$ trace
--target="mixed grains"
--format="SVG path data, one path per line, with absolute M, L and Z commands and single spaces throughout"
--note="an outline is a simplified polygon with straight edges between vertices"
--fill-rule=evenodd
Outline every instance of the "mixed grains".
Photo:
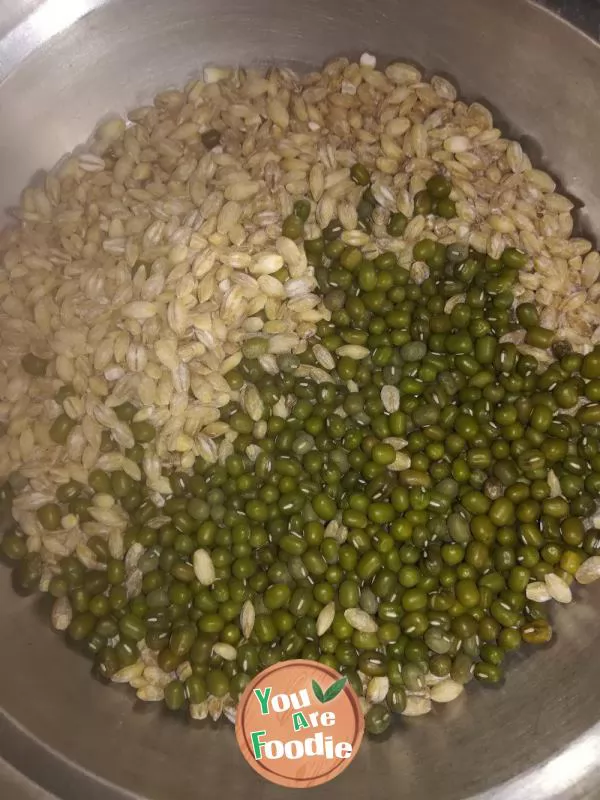
M 125 558 L 128 596 L 140 592 L 142 545 L 123 546 L 128 516 L 108 493 L 96 493 L 87 522 L 69 512 L 48 529 L 35 512 L 54 502 L 57 488 L 75 481 L 86 485 L 95 469 L 145 482 L 158 509 L 173 490 L 167 472 L 191 470 L 196 459 L 224 463 L 238 434 L 221 416 L 221 409 L 238 402 L 253 423 L 252 433 L 259 441 L 266 433 L 261 395 L 251 383 L 233 390 L 226 377 L 245 357 L 257 359 L 267 374 L 278 373 L 278 356 L 303 354 L 321 322 L 332 316 L 319 294 L 313 268 L 290 220 L 297 202 L 310 199 L 302 236 L 311 241 L 332 224 L 340 226 L 340 240 L 370 258 L 392 251 L 418 285 L 430 276 L 426 261 L 413 261 L 413 247 L 425 238 L 498 257 L 509 247 L 527 254 L 515 294 L 518 301 L 536 303 L 541 323 L 584 354 L 600 341 L 600 256 L 587 240 L 573 237 L 572 201 L 556 192 L 555 180 L 533 166 L 518 142 L 504 139 L 485 106 L 458 101 L 455 87 L 439 76 L 426 81 L 416 67 L 398 62 L 380 70 L 367 54 L 357 64 L 338 58 L 320 72 L 299 76 L 284 68 L 266 72 L 207 68 L 203 79 L 158 95 L 153 104 L 102 124 L 86 150 L 68 157 L 37 187 L 23 191 L 18 226 L 0 235 L 0 364 L 6 379 L 0 389 L 0 481 L 9 480 L 14 496 L 12 511 L 31 553 L 39 553 L 44 566 L 40 587 L 47 588 L 62 558 L 74 554 L 89 570 L 104 568 L 88 541 L 102 536 L 113 559 Z M 142 700 L 162 701 L 169 676 L 157 668 L 155 657 L 146 647 L 140 661 L 119 671 L 111 680 L 131 683 Z M 432 702 L 450 702 L 463 688 L 449 678 L 408 697 L 405 715 L 426 714 Z M 531 600 L 570 602 L 571 589 L 552 573 L 526 589 Z M 428 180 L 441 173 L 453 186 L 442 213 L 433 216 L 422 200 Z M 310 343 L 316 364 L 297 368 L 316 382 L 328 381 L 336 360 L 326 347 Z M 193 719 L 235 715 L 228 701 L 213 697 L 189 707 Z M 194 575 L 201 586 L 211 586 L 217 577 L 209 554 L 200 548 L 192 557 Z M 343 615 L 352 628 L 369 635 L 378 626 L 364 608 L 348 608 Z M 51 617 L 56 630 L 67 630 L 74 615 L 67 598 L 57 598 Z M 401 437 L 387 438 L 396 454 L 389 470 L 403 471 L 411 464 Z M 397 413 L 401 398 L 397 386 L 383 385 L 380 398 L 386 413 Z M 369 183 L 374 205 L 370 230 L 366 231 L 359 214 L 365 183 Z M 390 691 L 385 678 L 374 677 L 365 688 L 367 701 L 377 703 Z M 358 362 L 370 355 L 367 347 L 343 343 L 334 354 Z M 315 623 L 320 636 L 328 632 L 336 612 L 332 603 L 324 605 Z M 240 623 L 245 639 L 252 633 L 256 612 L 250 600 L 243 605 Z M 583 584 L 599 576 L 593 557 L 575 575 Z M 235 658 L 235 648 L 220 642 L 214 652 L 225 661 Z M 157 528 L 168 518 L 158 516 L 150 523 Z M 528 344 L 508 334 L 525 353 Z

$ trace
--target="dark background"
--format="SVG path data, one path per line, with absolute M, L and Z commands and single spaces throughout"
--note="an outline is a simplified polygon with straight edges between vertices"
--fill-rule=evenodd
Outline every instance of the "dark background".
M 600 0 L 537 0 L 538 4 L 544 6 L 557 13 L 569 21 L 595 38 L 600 40 Z

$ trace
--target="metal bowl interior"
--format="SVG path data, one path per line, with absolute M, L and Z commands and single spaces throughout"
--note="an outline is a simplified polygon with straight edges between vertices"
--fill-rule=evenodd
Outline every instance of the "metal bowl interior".
M 587 208 L 579 215 L 579 227 L 593 234 L 600 213 L 600 163 L 595 150 L 600 123 L 600 47 L 560 19 L 523 0 L 453 0 L 378 0 L 368 5 L 357 0 L 301 0 L 293 5 L 269 0 L 112 0 L 45 0 L 0 3 L 1 209 L 15 202 L 20 188 L 32 179 L 35 168 L 48 168 L 65 152 L 86 140 L 98 119 L 148 100 L 156 90 L 185 82 L 206 63 L 285 62 L 296 66 L 317 65 L 335 54 L 357 55 L 366 49 L 382 59 L 403 58 L 455 79 L 465 99 L 486 101 L 507 131 L 521 138 L 532 157 L 559 178 L 565 190 Z M 600 591 L 585 590 L 575 607 L 554 613 L 559 638 L 548 649 L 517 658 L 505 685 L 494 691 L 471 686 L 465 698 L 424 718 L 401 722 L 383 742 L 366 741 L 352 768 L 331 784 L 312 791 L 315 798 L 374 797 L 457 800 L 475 796 L 511 799 L 600 797 L 600 694 L 596 666 L 600 653 L 600 628 L 595 620 Z M 115 800 L 119 798 L 195 800 L 198 796 L 277 798 L 285 792 L 260 780 L 241 759 L 231 728 L 190 727 L 180 719 L 134 703 L 129 693 L 91 681 L 88 664 L 49 631 L 45 601 L 20 599 L 11 592 L 8 570 L 0 570 L 0 755 L 41 786 L 64 800 Z

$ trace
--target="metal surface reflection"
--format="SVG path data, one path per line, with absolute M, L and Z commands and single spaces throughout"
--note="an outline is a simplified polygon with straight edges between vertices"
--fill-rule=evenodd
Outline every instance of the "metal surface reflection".
M 9 32 L 0 42 L 0 80 L 8 75 L 24 60 L 52 38 L 64 31 L 85 15 L 101 4 L 101 0 L 70 0 L 66 2 L 62 0 L 45 0 Z

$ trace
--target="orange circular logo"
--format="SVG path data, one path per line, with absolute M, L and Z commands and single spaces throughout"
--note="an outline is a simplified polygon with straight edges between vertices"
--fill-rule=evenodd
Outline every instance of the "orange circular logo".
M 350 763 L 358 751 L 364 732 L 364 720 L 357 696 L 345 678 L 329 667 L 317 662 L 305 660 L 292 660 L 274 665 L 261 672 L 246 688 L 240 700 L 236 718 L 236 737 L 244 758 L 264 778 L 279 785 L 296 788 L 309 788 L 329 781 L 342 772 Z

